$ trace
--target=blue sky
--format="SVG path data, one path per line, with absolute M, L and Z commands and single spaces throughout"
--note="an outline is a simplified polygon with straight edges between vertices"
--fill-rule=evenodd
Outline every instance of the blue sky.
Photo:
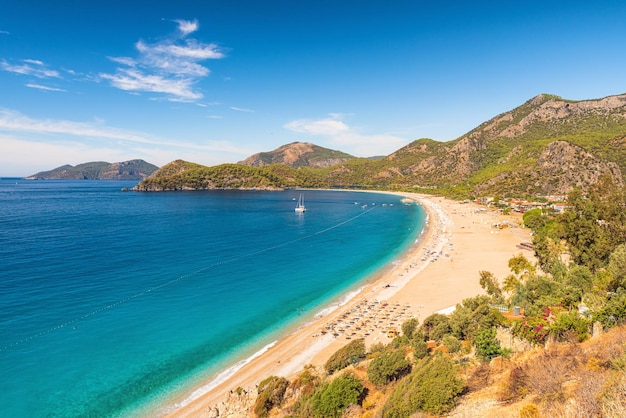
M 626 93 L 626 2 L 604 1 L 371 1 L 367 0 L 213 1 L 133 1 L 5 0 L 0 5 L 0 176 L 24 176 L 63 165 L 94 161 L 121 161 L 140 158 L 160 166 L 179 158 L 207 165 L 239 161 L 254 153 L 271 150 L 293 141 L 306 141 L 359 156 L 386 155 L 422 137 L 443 141 L 455 139 L 493 116 L 513 108 L 540 93 L 552 93 L 574 101 Z

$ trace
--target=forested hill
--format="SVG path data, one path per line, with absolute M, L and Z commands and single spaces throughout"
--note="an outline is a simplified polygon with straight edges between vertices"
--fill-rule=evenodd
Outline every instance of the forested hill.
M 49 171 L 45 171 L 34 174 L 25 178 L 30 180 L 39 179 L 92 180 L 140 180 L 148 176 L 156 171 L 158 167 L 143 160 L 138 159 L 129 161 L 112 163 L 104 162 L 92 162 L 81 164 L 75 166 L 69 165 L 64 165 Z
M 566 100 L 554 95 L 541 94 L 514 109 L 496 116 L 455 140 L 444 142 L 427 139 L 419 139 L 381 159 L 352 158 L 328 167 L 312 163 L 312 158 L 286 158 L 302 154 L 302 146 L 315 147 L 311 144 L 292 143 L 272 152 L 257 154 L 238 164 L 227 164 L 211 167 L 178 161 L 173 163 L 177 168 L 172 175 L 167 166 L 141 182 L 135 190 L 165 190 L 221 188 L 245 188 L 328 187 L 386 189 L 434 192 L 457 197 L 475 195 L 565 195 L 574 188 L 587 188 L 605 174 L 610 175 L 617 184 L 624 184 L 626 169 L 626 94 L 591 100 L 577 101 Z

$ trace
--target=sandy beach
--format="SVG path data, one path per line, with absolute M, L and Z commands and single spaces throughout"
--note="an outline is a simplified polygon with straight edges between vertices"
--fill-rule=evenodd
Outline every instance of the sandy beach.
M 532 260 L 532 252 L 518 247 L 520 243 L 530 241 L 529 230 L 520 227 L 521 217 L 517 215 L 502 215 L 483 206 L 472 203 L 462 203 L 442 198 L 408 193 L 396 193 L 419 202 L 428 212 L 428 222 L 419 239 L 419 243 L 373 282 L 366 285 L 362 290 L 333 310 L 329 310 L 282 339 L 246 364 L 230 377 L 221 379 L 219 384 L 209 383 L 175 405 L 170 417 L 198 417 L 209 416 L 210 410 L 224 400 L 229 392 L 239 387 L 255 392 L 255 387 L 261 380 L 272 375 L 290 377 L 300 372 L 305 365 L 321 366 L 335 351 L 355 338 L 365 338 L 366 346 L 380 342 L 387 343 L 391 341 L 387 333 L 392 328 L 400 329 L 401 323 L 414 316 L 420 321 L 435 312 L 447 312 L 464 299 L 484 292 L 479 284 L 479 271 L 490 271 L 500 279 L 509 273 L 508 260 L 513 256 L 521 253 Z M 510 226 L 502 229 L 493 226 L 504 222 Z

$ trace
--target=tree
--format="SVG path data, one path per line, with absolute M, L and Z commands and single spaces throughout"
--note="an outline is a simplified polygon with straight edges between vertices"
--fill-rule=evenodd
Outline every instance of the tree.
M 449 412 L 454 406 L 458 397 L 464 389 L 464 382 L 457 377 L 457 370 L 452 360 L 442 354 L 438 354 L 433 357 L 422 359 L 408 376 L 401 380 L 399 384 L 395 387 L 383 408 L 382 415 L 387 418 L 404 418 L 410 416 L 416 412 L 421 411 L 433 414 L 443 414 Z
M 422 359 L 428 355 L 428 348 L 422 329 L 415 332 L 411 341 L 411 345 L 413 349 L 413 355 L 416 360 Z
M 281 404 L 283 400 L 284 394 L 289 383 L 284 377 L 270 376 L 261 382 L 258 387 L 258 395 L 254 407 L 255 414 L 259 417 L 267 417 L 272 408 Z
M 504 319 L 499 311 L 489 306 L 489 297 L 482 295 L 463 300 L 461 304 L 458 304 L 455 310 L 449 317 L 449 324 L 453 334 L 456 338 L 473 340 L 480 331 L 484 328 L 489 328 L 501 324 Z
M 327 373 L 331 374 L 338 370 L 340 370 L 365 358 L 366 350 L 364 340 L 358 339 L 351 342 L 336 352 L 329 358 L 325 364 L 325 368 Z
M 452 335 L 447 335 L 443 338 L 442 343 L 446 348 L 450 354 L 453 354 L 459 352 L 461 348 L 461 343 L 457 338 Z
M 450 332 L 449 323 L 449 318 L 445 315 L 435 313 L 426 318 L 423 323 L 421 328 L 426 338 L 432 340 L 437 340 L 441 339 L 444 335 Z
M 495 276 L 491 272 L 485 271 L 480 271 L 479 274 L 480 277 L 479 282 L 481 287 L 486 291 L 488 295 L 492 297 L 495 303 L 503 303 L 503 294 L 498 282 Z
M 378 386 L 383 386 L 394 380 L 399 378 L 410 372 L 411 368 L 409 361 L 406 358 L 403 349 L 397 349 L 390 351 L 385 351 L 382 353 L 371 362 L 367 370 L 368 379 L 374 384 Z
M 491 328 L 486 328 L 480 331 L 476 337 L 474 342 L 476 349 L 476 354 L 483 360 L 487 361 L 502 354 L 502 350 L 500 344 L 496 338 L 496 331 L 495 326 Z
M 543 213 L 543 210 L 540 208 L 537 208 L 526 211 L 523 216 L 523 221 L 525 226 L 535 231 L 543 227 L 547 222 L 547 220 Z
M 417 318 L 411 318 L 403 323 L 401 327 L 402 331 L 403 334 L 410 340 L 413 336 L 413 335 L 419 324 L 419 322 Z
M 611 290 L 616 290 L 620 288 L 626 289 L 626 244 L 621 244 L 612 252 L 609 258 L 609 262 L 608 269 L 612 276 Z
M 593 272 L 606 266 L 612 251 L 618 246 L 626 243 L 626 192 L 624 188 L 614 182 L 610 176 L 606 176 L 590 188 L 587 197 L 577 188 L 568 195 L 568 205 L 570 209 L 560 216 L 558 220 L 563 225 L 564 237 L 567 242 L 574 262 L 589 267 Z
M 361 382 L 353 375 L 349 373 L 345 373 L 335 379 L 331 382 L 324 385 L 312 395 L 311 401 L 314 417 L 327 418 L 340 417 L 344 409 L 351 405 L 361 403 L 366 391 Z

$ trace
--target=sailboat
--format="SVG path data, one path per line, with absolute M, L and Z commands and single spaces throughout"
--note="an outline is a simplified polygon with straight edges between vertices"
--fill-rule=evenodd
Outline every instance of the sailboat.
M 304 199 L 302 194 L 300 194 L 297 204 L 295 208 L 295 212 L 298 213 L 302 213 L 306 211 L 306 209 L 304 205 Z

